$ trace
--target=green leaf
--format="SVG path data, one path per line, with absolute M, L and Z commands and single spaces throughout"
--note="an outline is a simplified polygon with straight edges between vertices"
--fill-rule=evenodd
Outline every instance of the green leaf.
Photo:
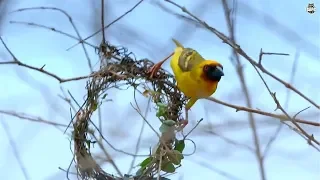
M 176 150 L 174 150 L 176 156 L 180 159 L 180 163 L 178 164 L 180 164 L 182 159 L 184 159 L 184 157 L 182 153 Z
M 185 143 L 184 140 L 178 140 L 175 142 L 175 146 L 174 150 L 176 150 L 180 152 L 181 153 L 182 153 L 185 147 Z
M 164 133 L 168 131 L 171 127 L 163 123 L 160 127 L 159 130 L 161 133 Z
M 141 168 L 145 168 L 152 160 L 152 157 L 149 157 L 147 158 L 140 163 Z
M 161 102 L 157 103 L 156 102 L 157 107 L 158 107 L 156 115 L 158 118 L 163 117 L 166 115 L 167 111 L 167 105 L 163 103 L 159 103 Z
M 176 122 L 172 120 L 166 120 L 162 122 L 164 123 L 163 124 L 170 126 L 172 126 L 176 124 Z
M 156 104 L 159 108 L 166 108 L 168 106 L 165 104 L 160 102 Z
M 136 173 L 136 176 L 141 176 L 149 165 L 153 162 L 153 157 L 149 156 L 151 157 L 149 157 L 144 160 L 139 164 L 141 167 Z
M 159 111 L 156 113 L 156 117 L 160 118 L 162 115 Z
M 161 170 L 168 173 L 172 173 L 175 172 L 175 168 L 176 169 L 172 163 L 168 163 L 166 164 L 163 166 L 162 166 Z
M 171 162 L 176 165 L 182 164 L 181 163 L 181 159 L 183 159 L 183 155 L 178 151 L 177 150 L 173 150 L 173 151 L 168 152 L 168 157 Z
M 159 118 L 164 116 L 166 112 L 162 110 L 159 109 L 156 113 L 156 116 Z

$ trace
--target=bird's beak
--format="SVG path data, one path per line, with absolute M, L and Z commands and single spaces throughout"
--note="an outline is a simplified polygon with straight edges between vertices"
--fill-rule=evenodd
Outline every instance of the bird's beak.
M 218 76 L 224 76 L 224 73 L 222 67 L 218 66 L 216 68 L 215 74 Z

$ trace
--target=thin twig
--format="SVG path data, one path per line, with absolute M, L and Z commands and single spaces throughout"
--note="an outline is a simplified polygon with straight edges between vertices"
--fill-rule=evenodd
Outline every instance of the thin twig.
M 160 180 L 160 176 L 161 178 L 160 173 L 161 172 L 162 160 L 164 158 L 162 158 L 164 154 L 163 153 L 163 149 L 161 149 L 160 152 L 160 160 L 157 171 L 157 180 Z
M 106 41 L 105 36 L 105 32 L 104 25 L 105 27 L 104 22 L 104 7 L 105 5 L 104 0 L 101 0 L 101 22 L 102 36 L 102 43 L 105 43 Z
M 14 24 L 19 24 L 28 26 L 32 26 L 45 29 L 55 32 L 59 34 L 61 34 L 68 37 L 79 41 L 79 40 L 80 39 L 75 36 L 70 34 L 57 29 L 56 28 L 43 25 L 32 22 L 18 21 L 9 21 L 9 23 Z M 83 43 L 95 49 L 98 49 L 98 47 L 87 42 L 88 41 L 83 41 Z
M 98 106 L 98 123 L 99 129 L 101 132 L 102 133 L 103 133 L 102 122 L 102 117 L 101 106 Z M 105 5 L 104 0 L 101 0 L 101 25 L 102 29 L 103 29 L 104 25 L 104 7 Z M 102 41 L 101 43 L 105 43 L 106 42 L 105 35 L 105 31 L 106 30 L 102 30 Z M 100 140 L 102 139 L 100 135 Z
M 144 121 L 143 120 L 142 124 L 139 134 L 135 149 L 135 154 L 137 154 L 139 150 L 140 146 L 140 141 L 141 143 L 142 136 L 146 122 Z M 144 116 L 147 120 L 148 117 L 146 116 L 148 116 L 149 108 L 151 100 L 151 98 L 149 98 L 148 101 L 147 106 L 145 110 Z M 136 158 L 136 156 L 134 156 L 131 162 L 130 168 L 127 174 L 131 174 L 131 172 L 133 169 Z M 136 98 L 134 94 L 134 96 L 135 100 Z M 135 92 L 133 93 L 135 94 Z
M 53 7 L 33 7 L 29 8 L 24 8 L 16 10 L 10 13 L 12 13 L 25 11 L 32 10 L 50 10 L 57 11 L 63 14 L 67 17 L 69 21 L 76 33 L 81 42 L 84 42 L 83 41 L 81 37 L 80 33 L 74 23 L 71 16 L 65 11 L 59 8 Z M 89 66 L 91 73 L 93 70 L 91 63 L 91 60 L 88 53 L 86 48 L 83 43 L 81 43 L 86 57 L 88 62 L 88 66 Z
M 120 20 L 125 16 L 131 12 L 143 2 L 143 0 L 140 0 L 140 1 L 127 11 L 123 14 L 117 18 L 109 24 L 103 28 L 100 29 L 91 35 L 83 39 L 84 40 L 80 41 L 76 44 L 67 49 L 68 50 L 69 50 L 79 44 L 83 42 L 82 41 L 84 41 L 94 36 L 99 33 L 99 32 L 108 28 L 115 23 Z
M 198 164 L 203 167 L 208 169 L 214 172 L 227 179 L 234 180 L 242 180 L 238 178 L 228 172 L 223 171 L 213 166 L 213 163 L 208 163 L 204 161 L 202 161 L 197 158 L 198 159 L 193 159 L 192 161 Z
M 158 137 L 160 140 L 161 138 L 160 134 L 155 130 L 155 129 L 148 121 L 144 116 L 143 118 L 143 114 L 142 114 L 140 110 L 139 112 L 139 107 L 136 107 L 132 105 L 134 104 L 130 103 L 133 109 L 138 112 L 138 113 L 148 125 L 151 129 Z
M 186 139 L 198 126 L 203 120 L 203 118 L 201 118 L 196 124 L 187 134 L 183 136 L 183 139 Z
M 25 166 L 24 165 L 20 156 L 20 154 L 17 147 L 13 137 L 12 136 L 11 131 L 10 133 L 10 129 L 6 122 L 2 120 L 0 120 L 0 122 L 8 139 L 13 151 L 13 153 L 18 162 L 20 168 L 23 174 L 25 179 L 28 180 L 30 179 L 30 177 Z
M 92 133 L 91 134 L 97 142 L 100 148 L 103 152 L 104 154 L 110 162 L 111 164 L 117 172 L 119 176 L 123 178 L 123 175 L 118 167 L 113 160 L 111 156 L 107 151 L 104 146 L 101 142 L 95 135 L 96 134 Z
M 213 128 L 208 128 L 210 129 L 203 131 L 212 135 L 214 135 L 218 137 L 227 143 L 235 146 L 244 148 L 252 152 L 255 152 L 255 149 L 250 146 L 246 144 L 244 144 L 237 142 L 236 141 L 226 137 L 222 135 L 221 135 L 213 130 Z
M 75 172 L 69 172 L 61 167 L 58 167 L 58 169 L 62 171 L 73 175 L 77 175 L 77 173 Z
M 212 101 L 217 103 L 234 109 L 238 112 L 239 111 L 244 111 L 253 113 L 271 117 L 278 119 L 281 121 L 291 121 L 285 115 L 281 115 L 267 112 L 259 110 L 246 107 L 236 105 L 225 102 L 212 97 L 208 97 L 207 100 Z M 299 123 L 304 124 L 315 126 L 316 126 L 320 127 L 320 122 L 314 122 L 306 120 L 301 119 L 297 119 L 295 118 L 294 120 Z
M 8 47 L 4 41 L 3 41 L 2 37 L 0 37 L 0 41 L 1 41 L 5 48 L 9 53 L 12 56 L 13 60 L 11 61 L 0 62 L 0 65 L 16 65 L 30 69 L 40 72 L 52 77 L 57 80 L 60 82 L 58 83 L 63 83 L 71 81 L 75 81 L 89 78 L 94 76 L 98 74 L 99 73 L 92 73 L 89 75 L 81 76 L 65 79 L 60 77 L 55 74 L 48 71 L 44 70 L 43 66 L 38 68 L 24 63 L 17 59 L 16 57 Z
M 51 125 L 59 127 L 67 127 L 67 125 L 63 124 L 50 121 L 42 119 L 41 117 L 37 117 L 29 115 L 23 113 L 13 112 L 15 111 L 10 111 L 0 110 L 0 114 L 3 114 L 15 117 L 33 122 L 41 123 L 49 125 Z

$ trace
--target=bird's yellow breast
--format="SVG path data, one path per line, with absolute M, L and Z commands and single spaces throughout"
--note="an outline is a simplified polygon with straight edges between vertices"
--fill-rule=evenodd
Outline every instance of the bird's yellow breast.
M 176 76 L 177 85 L 180 91 L 182 91 L 187 97 L 192 98 L 203 98 L 211 96 L 215 91 L 217 88 L 217 82 L 208 81 L 204 81 L 201 76 L 197 77 L 192 76 L 190 72 L 186 72 L 182 74 L 179 75 L 181 76 Z

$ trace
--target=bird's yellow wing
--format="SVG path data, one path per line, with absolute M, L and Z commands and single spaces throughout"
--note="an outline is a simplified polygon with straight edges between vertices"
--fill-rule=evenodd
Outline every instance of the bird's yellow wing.
M 184 48 L 182 44 L 176 40 L 174 39 L 172 39 L 173 41 L 176 45 L 175 53 L 174 54 L 171 61 L 171 66 L 175 74 L 180 73 L 186 72 L 190 72 L 193 68 L 199 64 L 204 61 L 204 59 L 198 52 L 191 48 Z

